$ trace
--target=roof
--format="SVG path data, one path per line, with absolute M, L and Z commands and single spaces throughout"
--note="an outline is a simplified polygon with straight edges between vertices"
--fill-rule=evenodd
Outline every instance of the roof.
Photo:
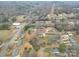
M 68 32 L 68 35 L 70 36 L 74 35 L 70 32 Z
M 37 32 L 40 33 L 47 33 L 49 31 L 45 29 L 37 29 Z
M 53 52 L 56 53 L 60 53 L 58 48 L 53 48 Z
M 20 23 L 13 23 L 13 25 L 20 25 Z
M 68 40 L 68 35 L 62 35 L 62 39 L 64 40 Z

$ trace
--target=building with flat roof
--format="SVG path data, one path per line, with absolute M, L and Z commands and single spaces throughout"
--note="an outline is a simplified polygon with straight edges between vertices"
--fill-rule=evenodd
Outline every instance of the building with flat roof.
M 16 23 L 16 22 L 12 24 L 15 26 L 21 25 L 19 24 L 21 23 Z
M 15 28 L 20 28 L 21 23 L 16 22 L 12 24 Z

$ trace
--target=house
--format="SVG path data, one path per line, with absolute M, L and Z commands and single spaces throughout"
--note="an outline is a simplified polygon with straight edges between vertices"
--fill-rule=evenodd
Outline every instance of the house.
M 66 17 L 71 18 L 72 18 L 76 16 L 74 13 L 67 14 L 68 16 Z
M 60 53 L 58 48 L 54 48 L 52 49 L 53 53 L 58 54 Z
M 49 32 L 48 31 L 46 28 L 41 28 L 37 29 L 36 33 L 37 31 L 37 35 L 43 36 L 47 35 L 45 34 Z
M 12 24 L 14 27 L 18 29 L 19 28 L 20 28 L 21 23 L 16 22 Z
M 66 33 L 70 36 L 74 35 L 70 32 L 68 32 Z
M 61 35 L 61 43 L 65 43 L 67 46 L 71 46 L 72 45 L 69 40 L 69 36 L 65 34 L 63 35 Z
M 65 27 L 65 30 L 68 31 L 70 31 L 76 29 L 75 24 L 76 24 L 75 21 L 71 21 L 67 22 L 67 23 Z M 72 18 L 71 20 L 73 20 Z
M 68 41 L 68 35 L 63 35 L 61 36 L 62 40 L 66 41 L 67 39 Z
M 35 24 L 38 26 L 51 26 L 52 24 L 53 23 L 49 20 L 38 19 L 40 20 L 36 20 Z

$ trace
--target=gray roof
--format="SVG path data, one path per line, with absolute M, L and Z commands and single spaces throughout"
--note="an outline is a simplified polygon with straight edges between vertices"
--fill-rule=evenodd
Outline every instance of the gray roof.
M 53 48 L 52 50 L 54 53 L 57 52 L 59 53 L 59 49 L 57 48 Z

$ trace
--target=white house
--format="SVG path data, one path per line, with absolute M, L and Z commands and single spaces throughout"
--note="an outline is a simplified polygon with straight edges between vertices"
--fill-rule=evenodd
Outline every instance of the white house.
M 22 24 L 18 23 L 13 23 L 13 26 L 16 28 L 20 28 L 20 25 Z

